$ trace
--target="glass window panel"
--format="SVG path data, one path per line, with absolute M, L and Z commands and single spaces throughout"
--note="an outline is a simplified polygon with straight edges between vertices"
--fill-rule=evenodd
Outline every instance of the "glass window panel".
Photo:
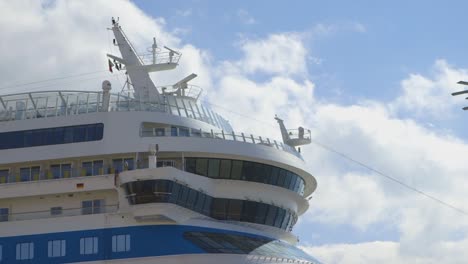
M 88 214 L 92 214 L 93 212 L 93 205 L 92 201 L 82 201 L 82 214 L 84 215 Z
M 93 163 L 91 162 L 82 162 L 82 171 L 84 175 L 80 175 L 83 176 L 89 176 L 93 175 Z
M 29 168 L 20 168 L 20 180 L 23 181 L 29 181 L 31 177 L 31 168 L 27 167 Z
M 267 214 L 268 206 L 267 204 L 259 203 L 257 205 L 255 220 L 255 223 L 263 224 L 265 223 L 265 219 Z
M 210 212 L 212 204 L 213 198 L 210 196 L 206 195 L 204 202 L 203 209 L 203 214 L 209 216 L 210 214 Z
M 278 179 L 277 186 L 284 186 L 284 185 L 286 178 L 286 170 L 282 169 L 280 169 Z
M 277 185 L 279 174 L 279 168 L 277 167 L 273 167 L 271 171 L 271 179 L 270 184 L 275 185 Z
M 171 129 L 171 136 L 178 136 L 178 128 L 174 126 L 172 126 Z
M 273 206 L 269 205 L 271 206 L 268 206 L 268 212 L 266 216 L 265 223 L 267 225 L 273 226 L 274 225 L 277 213 L 277 207 Z
M 84 126 L 75 126 L 73 129 L 73 142 L 84 142 L 86 139 L 86 127 Z
M 86 130 L 86 139 L 87 141 L 91 141 L 98 140 L 97 133 L 96 125 L 89 125 L 85 128 Z
M 212 217 L 216 219 L 226 219 L 226 212 L 227 200 L 218 198 L 219 199 L 213 199 L 212 204 Z
M 230 200 L 229 202 L 228 215 L 227 219 L 234 220 L 240 220 L 241 218 L 242 206 L 243 204 L 241 200 Z
M 73 127 L 68 127 L 64 128 L 64 143 L 72 143 L 73 141 Z
M 220 167 L 220 173 L 219 178 L 225 179 L 229 179 L 230 178 L 231 168 L 231 160 L 221 160 Z
M 192 210 L 194 208 L 198 192 L 198 191 L 191 189 L 190 190 L 187 202 L 186 204 L 187 208 L 191 209 Z
M 235 180 L 239 180 L 241 178 L 241 174 L 243 169 L 243 163 L 242 161 L 234 160 L 232 162 L 232 167 L 231 178 Z
M 203 207 L 205 200 L 206 195 L 202 193 L 199 193 L 197 197 L 197 200 L 195 204 L 194 211 L 201 213 L 202 213 Z
M 5 170 L 0 170 L 0 184 L 2 183 L 6 183 L 8 180 L 9 173 L 9 169 L 3 169 Z
M 219 177 L 220 161 L 219 159 L 209 159 L 208 166 L 208 177 L 213 178 L 217 178 Z
M 196 174 L 202 175 L 205 176 L 207 175 L 208 165 L 208 159 L 202 158 L 198 158 L 196 162 Z
M 194 158 L 186 158 L 185 161 L 185 168 L 187 172 L 192 173 L 196 173 L 196 159 Z
M 0 222 L 4 222 L 9 220 L 9 208 L 0 208 Z
M 96 127 L 96 140 L 102 140 L 103 136 L 104 129 L 104 125 L 102 124 L 97 124 Z
M 241 219 L 243 221 L 250 222 L 254 222 L 257 208 L 257 202 L 249 201 L 243 201 L 244 205 L 243 204 L 243 209 Z
M 281 227 L 283 222 L 286 211 L 287 210 L 281 209 L 283 208 L 278 208 L 278 210 L 274 225 L 275 226 L 279 228 Z
M 285 181 L 283 186 L 286 188 L 289 188 L 290 182 L 291 184 L 292 173 L 288 171 L 287 170 L 286 175 Z
M 248 181 L 252 181 L 255 175 L 255 166 L 253 162 L 244 161 L 243 163 L 242 178 L 240 179 Z
M 181 127 L 179 129 L 179 136 L 183 136 L 188 137 L 190 135 L 189 130 L 189 128 Z

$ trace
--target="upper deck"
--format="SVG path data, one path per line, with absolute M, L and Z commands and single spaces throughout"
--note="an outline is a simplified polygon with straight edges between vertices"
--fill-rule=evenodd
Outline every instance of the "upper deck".
M 39 92 L 22 93 L 0 96 L 0 122 L 19 120 L 25 120 L 82 115 L 99 112 L 154 112 L 161 113 L 198 120 L 220 129 L 204 130 L 192 127 L 174 134 L 173 128 L 167 126 L 165 136 L 173 135 L 177 136 L 182 135 L 192 137 L 212 138 L 265 145 L 290 153 L 302 159 L 300 153 L 293 147 L 283 143 L 266 137 L 234 132 L 227 120 L 208 108 L 196 102 L 190 93 L 180 96 L 168 94 L 164 97 L 166 103 L 151 103 L 138 101 L 133 98 L 119 94 L 109 94 L 109 105 L 105 106 L 104 93 L 89 91 L 43 91 Z M 153 128 L 143 128 L 141 137 L 160 136 Z M 195 91 L 194 95 L 199 96 Z M 310 138 L 310 134 L 306 135 Z
M 161 112 L 183 117 L 195 119 L 209 124 L 228 132 L 232 132 L 232 128 L 228 121 L 207 107 L 196 102 L 196 98 L 191 96 L 199 97 L 199 92 L 196 92 L 182 96 L 176 96 L 168 93 L 163 98 L 163 102 L 158 103 L 142 102 L 131 97 L 120 94 L 110 94 L 109 104 L 108 108 L 103 106 L 103 92 L 91 91 L 41 91 L 37 92 L 33 92 L 4 95 L 0 95 L 0 122 L 61 116 L 77 115 L 98 112 L 138 111 L 157 112 Z

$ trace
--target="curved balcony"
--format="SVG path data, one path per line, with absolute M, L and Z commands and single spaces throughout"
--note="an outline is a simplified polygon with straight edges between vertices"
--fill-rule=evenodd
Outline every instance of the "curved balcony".
M 295 148 L 272 139 L 266 137 L 256 136 L 252 134 L 241 133 L 232 131 L 233 132 L 228 132 L 223 130 L 213 131 L 215 130 L 206 131 L 206 130 L 182 127 L 178 127 L 174 126 L 170 127 L 147 127 L 143 124 L 140 135 L 143 137 L 162 137 L 166 136 L 177 137 L 196 137 L 216 139 L 223 140 L 235 141 L 253 144 L 257 144 L 272 147 L 289 153 L 301 159 L 303 159 L 301 155 Z

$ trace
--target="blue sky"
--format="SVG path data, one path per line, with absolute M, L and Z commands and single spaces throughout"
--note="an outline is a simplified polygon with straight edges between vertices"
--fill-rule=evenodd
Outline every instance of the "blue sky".
M 168 2 L 139 0 L 133 2 L 147 13 L 157 17 L 164 17 L 170 30 L 185 29 L 186 33 L 182 35 L 182 41 L 210 51 L 216 60 L 237 59 L 242 54 L 236 46 L 244 38 L 261 38 L 273 33 L 290 32 L 299 32 L 309 35 L 304 41 L 309 53 L 309 77 L 316 85 L 315 95 L 326 100 L 349 104 L 364 99 L 390 100 L 398 95 L 401 80 L 412 73 L 429 74 L 436 59 L 443 59 L 457 67 L 466 67 L 468 61 L 464 55 L 468 46 L 468 37 L 463 19 L 468 4 L 462 1 L 361 1 L 259 1 L 173 1 Z M 452 132 L 464 138 L 463 127 L 455 120 L 438 120 L 444 128 L 453 128 Z M 330 32 L 317 32 L 319 25 L 330 28 Z M 261 80 L 263 75 L 258 74 L 252 79 Z M 456 113 L 456 119 L 463 118 L 462 113 Z M 420 116 L 423 121 L 430 121 Z
M 273 119 L 275 113 L 284 118 L 289 127 L 305 126 L 311 128 L 313 139 L 371 167 L 466 211 L 468 207 L 465 203 L 468 169 L 465 157 L 468 151 L 466 113 L 460 109 L 467 104 L 463 97 L 453 98 L 450 93 L 462 88 L 455 83 L 462 79 L 468 80 L 468 62 L 467 58 L 468 36 L 465 32 L 465 15 L 468 3 L 461 1 L 159 1 L 92 0 L 86 1 L 0 1 L 0 49 L 0 94 L 25 90 L 62 89 L 99 90 L 102 79 L 109 79 L 118 90 L 123 82 L 123 76 L 106 72 L 106 53 L 118 53 L 110 44 L 112 38 L 107 30 L 111 16 L 120 16 L 122 26 L 139 51 L 150 47 L 153 35 L 157 37 L 159 43 L 182 51 L 183 56 L 177 70 L 153 77 L 157 85 L 171 83 L 195 71 L 199 76 L 192 83 L 202 86 L 205 92 L 203 101 L 212 104 L 216 111 L 230 120 L 236 130 L 280 139 L 279 130 Z M 468 258 L 468 220 L 466 216 L 406 189 L 373 172 L 313 144 L 301 148 L 310 171 L 318 180 L 318 189 L 313 195 L 308 212 L 302 216 L 293 232 L 300 237 L 300 246 L 311 254 L 327 263 L 465 263 Z M 90 72 L 86 75 L 18 87 L 9 85 Z

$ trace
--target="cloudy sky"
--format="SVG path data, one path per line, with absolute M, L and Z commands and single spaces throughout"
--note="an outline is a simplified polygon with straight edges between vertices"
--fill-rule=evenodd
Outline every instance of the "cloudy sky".
M 152 37 L 156 36 L 158 43 L 183 51 L 183 56 L 178 70 L 152 76 L 157 85 L 170 84 L 193 72 L 200 76 L 192 82 L 203 87 L 205 92 L 202 100 L 230 120 L 236 130 L 280 138 L 279 131 L 273 119 L 275 113 L 284 118 L 290 128 L 301 125 L 311 128 L 315 144 L 303 147 L 303 155 L 318 182 L 318 188 L 312 197 L 310 209 L 300 220 L 293 232 L 300 237 L 300 246 L 325 263 L 465 263 L 468 258 L 468 205 L 464 205 L 468 187 L 468 164 L 463 156 L 468 153 L 466 116 L 460 108 L 464 106 L 464 97 L 452 98 L 449 93 L 461 89 L 455 82 L 468 78 L 468 39 L 464 20 L 468 4 L 463 1 L 324 1 L 286 1 L 274 3 L 270 1 L 144 1 L 103 0 L 77 1 L 0 1 L 0 94 L 27 91 L 65 89 L 98 90 L 103 79 L 112 81 L 114 91 L 120 91 L 125 81 L 123 74 L 107 72 L 105 53 L 119 53 L 111 44 L 110 16 L 120 17 L 120 23 L 139 51 L 145 52 L 151 45 Z M 451 205 L 443 205 L 382 176 L 379 172 Z M 374 169 L 370 170 L 344 157 L 348 157 Z M 322 148 L 321 144 L 343 154 L 339 155 Z

